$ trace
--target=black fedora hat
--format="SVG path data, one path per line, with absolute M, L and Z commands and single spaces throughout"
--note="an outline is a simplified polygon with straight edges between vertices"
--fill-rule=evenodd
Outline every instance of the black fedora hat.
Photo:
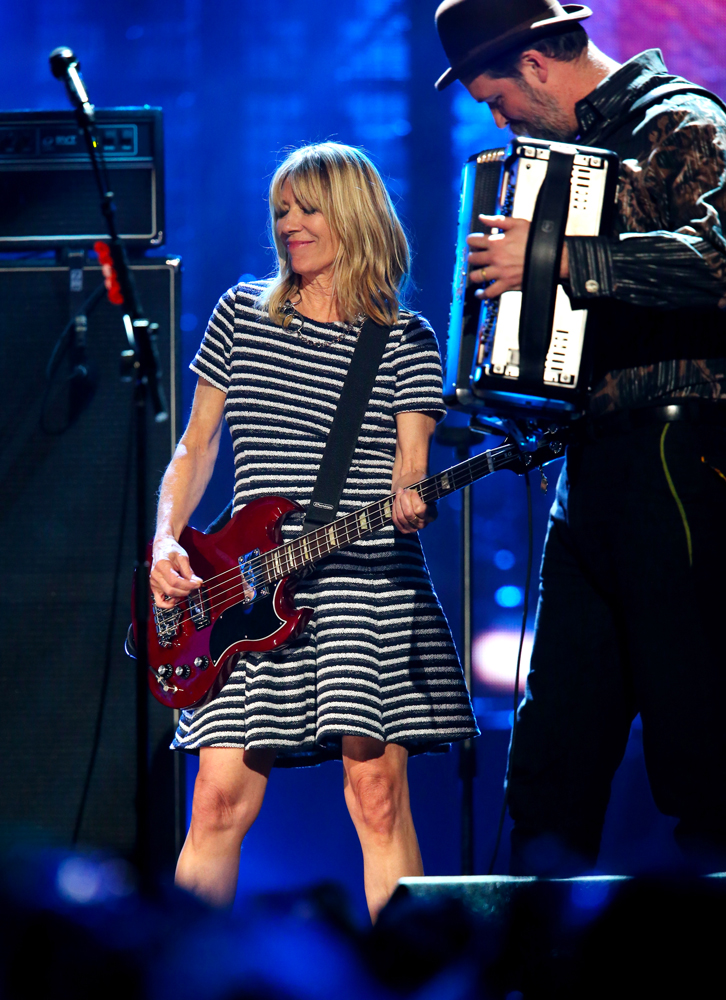
M 583 4 L 561 4 L 556 0 L 445 0 L 438 7 L 435 17 L 440 39 L 452 66 L 436 81 L 436 89 L 441 90 L 469 71 L 480 67 L 483 73 L 488 59 L 493 60 L 506 52 L 563 29 L 592 15 L 592 11 Z

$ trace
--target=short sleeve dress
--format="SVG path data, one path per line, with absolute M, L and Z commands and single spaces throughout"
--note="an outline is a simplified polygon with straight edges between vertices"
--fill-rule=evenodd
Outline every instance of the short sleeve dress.
M 196 752 L 203 746 L 277 749 L 276 766 L 298 766 L 341 757 L 341 736 L 360 735 L 405 745 L 411 753 L 427 751 L 479 734 L 449 626 L 433 589 L 417 534 L 405 536 L 391 525 L 327 557 L 297 583 L 296 604 L 315 609 L 304 635 L 283 650 L 242 655 L 221 692 L 204 707 L 183 712 L 172 748 Z M 225 415 L 233 442 L 235 469 L 234 511 L 256 498 L 272 494 L 286 496 L 308 506 L 327 437 L 361 325 L 321 324 L 296 316 L 289 329 L 278 325 L 256 304 L 263 284 L 243 282 L 227 292 L 218 303 L 190 369 L 226 394 Z M 431 328 L 421 316 L 402 310 L 386 345 L 338 510 L 339 517 L 389 494 L 396 441 L 396 415 L 409 410 L 443 416 L 440 358 Z M 282 536 L 287 540 L 300 535 L 300 518 L 285 522 Z

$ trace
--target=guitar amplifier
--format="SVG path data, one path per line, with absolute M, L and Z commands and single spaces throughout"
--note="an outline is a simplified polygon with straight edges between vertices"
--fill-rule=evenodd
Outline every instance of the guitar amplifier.
M 611 232 L 619 158 L 609 150 L 519 137 L 505 150 L 484 151 L 471 158 L 464 167 L 454 282 L 447 347 L 445 396 L 451 407 L 502 417 L 540 419 L 568 422 L 585 412 L 590 388 L 591 348 L 587 340 L 587 310 L 574 310 L 559 279 L 559 266 L 564 236 L 595 235 Z M 522 290 L 505 292 L 498 299 L 480 301 L 474 295 L 477 288 L 468 281 L 466 236 L 475 229 L 480 213 L 528 219 L 531 223 Z
M 120 379 L 119 355 L 128 345 L 119 308 L 107 302 L 100 265 L 74 250 L 65 264 L 46 258 L 0 261 L 0 362 L 7 377 L 0 400 L 0 530 L 3 540 L 3 599 L 0 603 L 5 720 L 4 792 L 0 805 L 0 845 L 15 841 L 35 845 L 51 842 L 70 847 L 100 720 L 95 766 L 80 830 L 79 844 L 128 854 L 134 846 L 135 673 L 123 649 L 130 611 L 129 588 L 135 556 L 133 469 L 133 387 Z M 157 346 L 170 420 L 159 424 L 149 420 L 147 517 L 153 525 L 155 501 L 152 491 L 169 461 L 181 432 L 180 259 L 162 256 L 135 261 L 130 268 L 148 317 L 158 323 Z M 180 846 L 184 819 L 181 761 L 167 749 L 173 731 L 170 711 L 150 702 L 152 847 L 157 865 L 172 867 Z M 87 301 L 87 320 L 80 343 L 58 356 L 59 337 L 81 301 Z M 75 378 L 81 348 L 88 379 Z M 52 356 L 60 359 L 50 382 L 45 374 Z M 94 307 L 87 299 L 97 290 L 101 293 Z
M 88 247 L 108 235 L 100 204 L 100 198 L 83 135 L 72 111 L 16 111 L 0 113 L 0 250 L 7 251 L 70 246 Z M 118 231 L 128 246 L 143 248 L 163 245 L 165 223 L 162 109 L 156 107 L 96 109 L 96 128 L 105 159 L 116 208 Z

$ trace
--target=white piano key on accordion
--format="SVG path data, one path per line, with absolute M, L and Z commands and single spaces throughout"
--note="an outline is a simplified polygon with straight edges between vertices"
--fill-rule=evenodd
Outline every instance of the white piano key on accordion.
M 544 383 L 557 383 L 574 389 L 577 385 L 587 316 L 587 310 L 573 310 L 570 305 L 569 298 L 561 285 L 557 290 L 553 323 L 553 332 L 545 364 Z
M 547 160 L 535 159 L 520 159 L 517 168 L 515 193 L 511 217 L 532 221 L 536 199 L 548 168 Z
M 496 332 L 489 360 L 494 374 L 505 374 L 511 377 L 518 377 L 519 373 L 518 365 L 519 343 L 518 335 L 522 296 L 521 291 L 509 291 L 503 293 L 500 298 Z M 512 362 L 515 352 L 517 356 L 517 365 L 513 367 Z
M 589 166 L 580 166 L 576 164 L 573 172 L 569 211 L 565 232 L 565 236 L 596 236 L 599 231 L 601 211 L 607 174 L 606 169 L 596 169 Z M 602 165 L 601 159 L 592 157 L 587 159 L 596 160 Z

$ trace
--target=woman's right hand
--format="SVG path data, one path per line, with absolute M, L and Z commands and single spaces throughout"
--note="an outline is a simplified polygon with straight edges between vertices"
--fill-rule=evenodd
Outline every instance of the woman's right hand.
M 163 536 L 155 538 L 153 546 L 153 559 L 150 574 L 150 585 L 156 606 L 168 608 L 175 606 L 181 600 L 200 587 L 203 581 L 192 571 L 187 552 L 173 536 Z

